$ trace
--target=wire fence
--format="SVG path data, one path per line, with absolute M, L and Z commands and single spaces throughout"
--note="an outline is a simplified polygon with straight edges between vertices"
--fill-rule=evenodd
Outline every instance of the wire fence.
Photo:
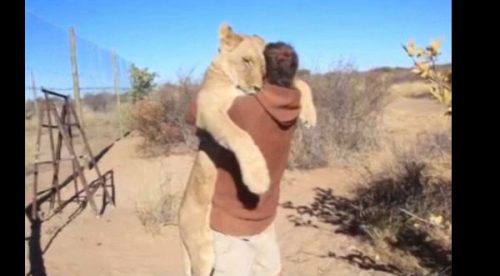
M 42 87 L 55 91 L 62 94 L 70 95 L 77 108 L 86 133 L 94 151 L 98 152 L 123 135 L 126 130 L 123 127 L 125 118 L 124 111 L 127 107 L 128 101 L 127 93 L 130 88 L 130 68 L 132 63 L 113 51 L 77 35 L 69 29 L 57 26 L 33 13 L 26 10 L 25 15 L 25 114 L 26 121 L 25 136 L 26 140 L 25 151 L 28 162 L 34 158 L 34 142 L 37 128 L 36 103 L 35 98 L 39 99 L 43 96 L 41 92 Z M 74 85 L 76 77 L 78 85 Z M 72 38 L 74 43 L 72 48 Z
M 70 41 L 70 34 L 69 30 L 61 28 L 30 12 L 25 12 L 25 92 L 28 99 L 32 97 L 31 85 L 32 87 L 31 72 L 33 73 L 37 86 L 43 86 L 57 90 L 71 91 L 73 89 Z M 80 88 L 84 94 L 95 92 L 114 92 L 113 51 L 100 46 L 75 34 L 76 55 Z M 132 63 L 116 54 L 116 66 L 120 89 L 125 90 L 130 89 L 129 70 Z

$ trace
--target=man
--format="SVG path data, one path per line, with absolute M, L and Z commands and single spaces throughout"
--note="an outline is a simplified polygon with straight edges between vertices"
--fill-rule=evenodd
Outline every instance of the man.
M 223 148 L 207 137 L 200 137 L 200 150 L 205 150 L 213 161 L 218 171 L 212 203 L 210 223 L 214 236 L 215 264 L 213 276 L 275 276 L 280 274 L 281 270 L 280 254 L 273 223 L 279 202 L 280 182 L 285 170 L 293 136 L 300 110 L 300 92 L 291 87 L 298 67 L 298 56 L 290 45 L 280 42 L 267 44 L 264 51 L 266 70 L 265 82 L 262 91 L 254 95 L 247 95 L 236 98 L 228 113 L 231 119 L 251 136 L 265 158 L 271 178 L 270 190 L 260 196 L 250 192 L 242 182 L 238 163 L 233 153 Z M 187 115 L 187 121 L 194 124 L 196 111 L 195 101 L 193 101 Z

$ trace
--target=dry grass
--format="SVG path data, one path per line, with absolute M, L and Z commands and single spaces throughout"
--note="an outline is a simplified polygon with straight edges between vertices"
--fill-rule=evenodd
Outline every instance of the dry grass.
M 375 171 L 366 170 L 363 175 L 362 186 L 355 193 L 355 199 L 357 210 L 353 213 L 362 230 L 369 238 L 377 252 L 385 262 L 390 263 L 413 275 L 429 275 L 435 273 L 442 275 L 451 275 L 451 190 L 451 133 L 449 129 L 430 131 L 419 133 L 414 143 L 394 144 L 388 149 L 392 156 L 384 161 L 384 165 L 380 167 Z
M 106 145 L 108 145 L 116 139 L 120 137 L 119 122 L 119 116 L 118 111 L 114 108 L 106 112 L 93 111 L 93 110 L 85 106 L 84 105 L 83 111 L 85 130 L 86 135 L 89 140 L 107 140 Z M 94 150 L 99 150 L 103 148 L 102 146 L 96 146 L 98 147 Z
M 316 218 L 321 222 L 335 226 L 336 232 L 354 236 L 371 243 L 377 255 L 372 257 L 397 268 L 399 275 L 451 275 L 451 188 L 451 129 L 436 129 L 438 130 L 421 132 L 414 141 L 406 140 L 402 143 L 385 143 L 384 155 L 377 157 L 378 162 L 364 164 L 364 168 L 359 171 L 359 184 L 348 198 L 335 195 L 332 189 L 317 188 L 313 203 L 308 205 L 294 206 L 289 202 L 282 207 L 295 209 L 299 213 L 288 218 L 297 226 L 308 226 L 319 227 L 310 218 Z
M 395 160 L 402 160 L 406 162 L 418 162 L 425 163 L 431 174 L 445 176 L 451 179 L 451 160 L 452 156 L 451 139 L 451 129 L 439 129 L 437 130 L 429 131 L 429 130 L 418 133 L 414 142 L 410 144 L 410 141 L 404 144 L 392 144 L 392 149 L 389 151 L 393 153 Z
M 387 83 L 384 77 L 378 75 L 362 74 L 354 71 L 351 65 L 341 64 L 335 71 L 321 75 L 306 75 L 301 77 L 311 86 L 318 115 L 317 126 L 312 130 L 306 130 L 300 127 L 296 133 L 289 163 L 289 168 L 299 168 L 308 169 L 326 165 L 333 161 L 348 161 L 364 150 L 375 147 L 377 143 L 379 132 L 378 128 L 382 113 L 389 100 L 387 89 Z
M 429 92 L 430 88 L 429 84 L 422 81 L 412 81 L 410 82 L 396 83 L 390 86 L 389 91 L 393 97 L 400 97 L 421 98 L 432 98 L 432 96 Z
M 145 156 L 155 156 L 163 154 L 169 154 L 173 146 L 180 143 L 184 143 L 193 148 L 196 144 L 196 139 L 194 135 L 192 127 L 188 126 L 185 121 L 185 117 L 189 102 L 195 95 L 198 91 L 200 85 L 188 76 L 186 77 L 180 77 L 177 85 L 169 84 L 164 85 L 144 99 L 136 103 L 127 120 L 129 128 L 138 132 L 144 138 L 144 143 L 141 148 L 141 153 Z
M 405 163 L 372 176 L 366 186 L 357 191 L 354 204 L 357 208 L 353 210 L 343 210 L 353 214 L 353 223 L 360 228 L 362 233 L 371 241 L 377 253 L 382 256 L 382 260 L 397 266 L 404 271 L 410 272 L 416 275 L 428 275 L 432 273 L 442 273 L 439 275 L 449 275 L 451 264 L 451 183 L 441 178 L 426 175 L 427 171 L 424 163 Z
M 148 186 L 149 188 L 142 193 L 136 203 L 136 213 L 143 226 L 145 227 L 146 232 L 156 235 L 160 233 L 163 226 L 170 225 L 177 225 L 177 215 L 181 200 L 181 193 L 173 193 L 170 181 L 170 178 L 163 176 L 160 179 L 159 184 Z

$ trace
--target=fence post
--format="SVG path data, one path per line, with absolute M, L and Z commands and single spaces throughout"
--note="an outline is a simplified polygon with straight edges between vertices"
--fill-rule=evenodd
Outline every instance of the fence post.
M 70 53 L 72 71 L 73 87 L 73 91 L 76 107 L 79 114 L 79 120 L 83 128 L 85 125 L 83 115 L 81 102 L 80 95 L 80 91 L 77 60 L 76 48 L 75 35 L 75 31 L 73 27 L 70 27 L 69 30 Z
M 39 111 L 37 99 L 36 87 L 34 75 L 32 70 L 30 70 L 31 77 L 32 89 L 34 99 L 34 103 L 35 115 L 37 118 L 39 114 Z
M 119 83 L 120 85 L 119 76 L 119 70 L 117 65 L 116 54 L 114 50 L 112 50 L 112 64 L 113 72 L 114 88 L 116 97 L 117 105 L 118 116 L 119 124 L 120 138 L 123 138 L 123 128 L 122 124 L 121 107 L 120 90 Z

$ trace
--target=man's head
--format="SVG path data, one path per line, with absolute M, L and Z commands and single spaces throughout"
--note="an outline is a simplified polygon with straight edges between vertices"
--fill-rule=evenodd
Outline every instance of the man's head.
M 298 67 L 298 57 L 295 51 L 291 45 L 281 42 L 277 42 L 275 43 L 268 43 L 264 50 L 264 54 L 266 65 L 266 74 L 265 78 L 268 83 L 285 87 L 291 87 Z

